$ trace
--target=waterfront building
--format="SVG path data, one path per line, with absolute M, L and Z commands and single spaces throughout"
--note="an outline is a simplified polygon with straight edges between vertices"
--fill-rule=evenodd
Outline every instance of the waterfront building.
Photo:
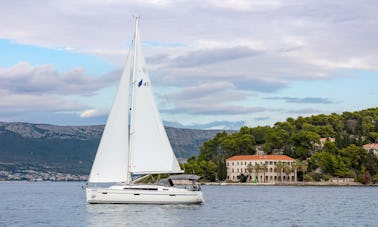
M 285 155 L 238 155 L 226 159 L 227 173 L 227 180 L 232 181 L 241 181 L 243 176 L 248 182 L 264 183 L 287 182 L 297 182 L 297 169 L 294 163 L 296 160 Z

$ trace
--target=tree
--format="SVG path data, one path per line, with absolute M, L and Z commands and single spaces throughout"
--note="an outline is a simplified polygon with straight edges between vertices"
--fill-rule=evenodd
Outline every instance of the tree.
M 226 164 L 224 159 L 220 158 L 218 162 L 217 171 L 217 177 L 219 181 L 224 181 L 226 179 L 227 175 L 227 169 Z
M 370 132 L 369 135 L 369 140 L 373 143 L 378 143 L 378 132 Z
M 265 174 L 266 174 L 267 171 L 268 173 L 268 165 L 265 163 L 261 165 L 261 170 L 263 173 L 263 179 L 264 177 L 263 181 L 265 184 L 266 180 L 265 178 L 266 178 Z
M 269 126 L 257 126 L 259 127 L 252 128 L 250 132 L 251 132 L 251 135 L 253 135 L 255 139 L 256 144 L 260 145 L 265 143 L 265 135 L 272 130 Z
M 308 162 L 306 161 L 300 161 L 298 166 L 298 170 L 302 172 L 302 181 L 304 181 L 304 175 L 307 171 L 308 167 Z
M 288 175 L 290 174 L 292 170 L 291 171 L 291 167 L 288 163 L 284 163 L 283 166 L 283 172 L 285 173 L 286 179 L 286 181 L 289 176 L 290 179 L 290 183 L 291 181 L 291 177 Z
M 261 165 L 258 163 L 256 163 L 254 167 L 256 175 L 256 177 L 259 183 L 260 183 L 259 176 L 259 174 L 261 170 Z
M 300 166 L 300 160 L 296 159 L 298 160 L 296 160 L 293 162 L 292 162 L 291 166 L 294 173 L 294 181 L 296 182 L 298 181 L 297 176 L 297 172 Z
M 245 183 L 247 181 L 248 177 L 248 176 L 243 175 L 245 174 L 240 174 L 238 178 L 240 179 L 238 180 L 242 183 Z
M 286 148 L 287 142 L 289 138 L 289 133 L 282 129 L 277 129 L 279 130 L 270 131 L 270 132 L 266 134 L 265 138 L 266 144 L 270 144 L 271 145 L 271 149 L 276 149 L 278 150 Z
M 247 170 L 249 174 L 249 178 L 252 182 L 252 172 L 254 171 L 254 167 L 250 162 L 247 166 Z
M 282 181 L 282 175 L 283 165 L 281 161 L 278 161 L 276 164 L 274 169 L 275 173 L 279 173 L 279 177 L 280 175 L 279 179 L 278 176 L 277 174 L 277 179 L 278 179 L 280 180 L 278 181 Z

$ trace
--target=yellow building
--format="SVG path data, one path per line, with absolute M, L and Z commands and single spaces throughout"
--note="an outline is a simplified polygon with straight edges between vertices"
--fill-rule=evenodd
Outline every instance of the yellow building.
M 289 157 L 285 155 L 238 155 L 226 159 L 227 173 L 227 180 L 232 181 L 240 181 L 241 174 L 245 176 L 248 182 L 268 183 L 281 182 L 288 182 L 297 181 L 296 176 L 296 169 L 293 165 L 294 159 Z

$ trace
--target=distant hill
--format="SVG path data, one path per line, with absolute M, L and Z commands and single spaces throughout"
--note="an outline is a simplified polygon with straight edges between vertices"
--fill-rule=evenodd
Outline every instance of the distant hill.
M 38 166 L 61 172 L 84 174 L 88 174 L 94 158 L 104 126 L 103 125 L 87 126 L 60 126 L 44 124 L 16 123 L 12 123 L 0 122 L 0 168 L 8 168 L 13 165 L 25 165 Z M 179 159 L 186 159 L 199 153 L 199 147 L 203 142 L 212 138 L 222 130 L 205 130 L 183 129 L 168 127 L 166 129 L 174 151 Z
M 208 123 L 202 124 L 198 124 L 184 125 L 178 122 L 164 121 L 164 125 L 167 126 L 177 128 L 193 129 L 208 130 L 216 129 L 223 130 L 239 130 L 241 127 L 246 125 L 246 121 L 215 121 Z

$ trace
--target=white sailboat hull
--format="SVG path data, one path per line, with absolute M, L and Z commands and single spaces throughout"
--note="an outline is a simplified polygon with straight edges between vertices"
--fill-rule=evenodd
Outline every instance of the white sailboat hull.
M 89 187 L 86 188 L 86 192 L 87 202 L 93 204 L 99 203 L 122 204 L 198 204 L 203 203 L 203 197 L 201 191 L 193 191 L 186 189 L 181 188 L 171 187 L 152 185 L 116 185 L 107 188 Z

